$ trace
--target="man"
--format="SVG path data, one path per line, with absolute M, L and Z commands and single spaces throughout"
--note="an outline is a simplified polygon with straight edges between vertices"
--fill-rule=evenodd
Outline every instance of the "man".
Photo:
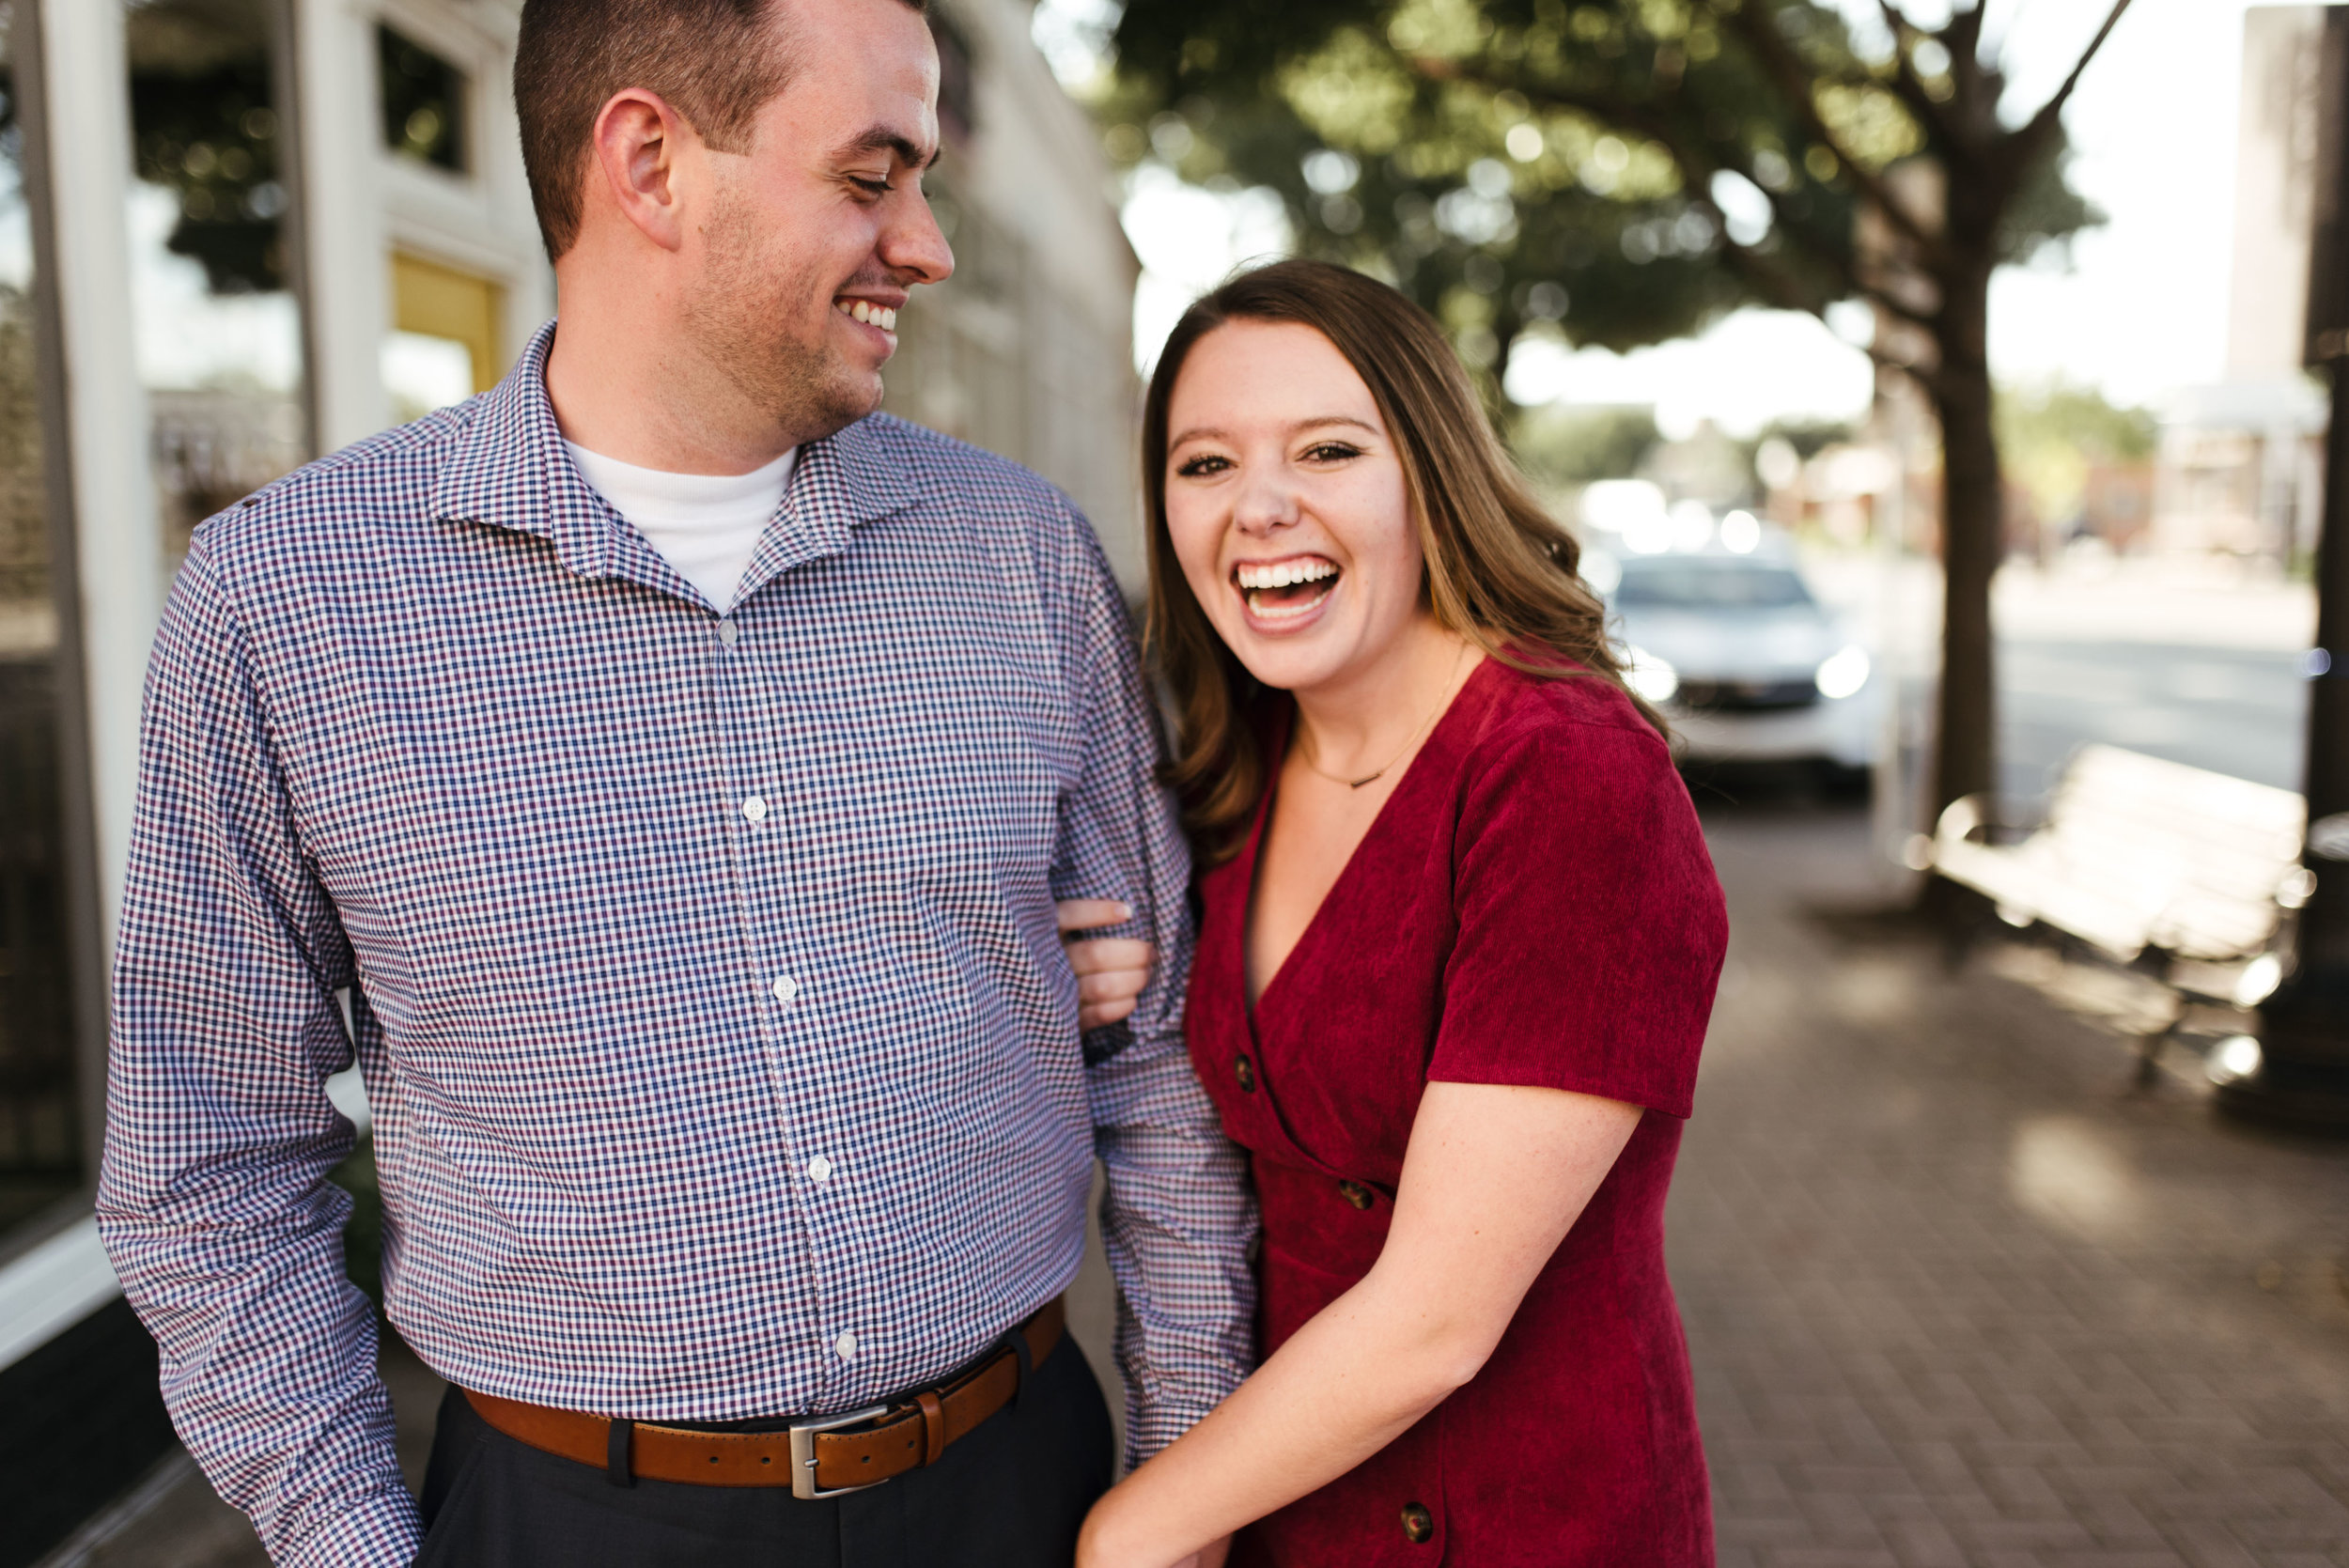
M 875 413 L 898 310 L 953 265 L 919 187 L 937 147 L 937 58 L 922 14 L 898 0 L 528 0 L 516 57 L 518 119 L 562 310 L 496 391 L 305 468 L 202 528 L 175 589 L 150 672 L 136 842 L 117 951 L 110 1126 L 100 1213 L 111 1257 L 163 1352 L 164 1392 L 189 1448 L 286 1564 L 462 1563 L 1066 1563 L 1081 1513 L 1109 1478 L 1106 1411 L 1057 1310 L 1080 1257 L 1092 1157 L 1104 1161 L 1133 1456 L 1161 1447 L 1238 1382 L 1248 1355 L 1250 1203 L 1180 1045 L 1188 875 L 1119 599 L 1088 529 L 1060 495 L 1021 469 Z M 342 1278 L 343 1196 L 322 1180 L 353 1142 L 320 1085 L 356 1054 L 374 1107 L 389 1318 L 451 1385 L 420 1514 L 396 1463 L 369 1306 Z M 1080 991 L 1055 931 L 1054 899 L 1095 900 L 1072 920 L 1156 944 L 1161 962 L 1126 1023 L 1080 1035 Z

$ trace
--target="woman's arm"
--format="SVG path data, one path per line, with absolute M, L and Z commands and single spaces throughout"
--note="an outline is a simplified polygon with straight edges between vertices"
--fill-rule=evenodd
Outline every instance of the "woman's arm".
M 1643 1111 L 1635 1105 L 1554 1089 L 1431 1081 L 1416 1116 L 1387 1243 L 1370 1274 L 1312 1320 L 1205 1420 L 1107 1495 L 1086 1520 L 1077 1568 L 1173 1568 L 1237 1529 L 1341 1476 L 1400 1435 L 1483 1367 L 1533 1281 L 1619 1156 Z

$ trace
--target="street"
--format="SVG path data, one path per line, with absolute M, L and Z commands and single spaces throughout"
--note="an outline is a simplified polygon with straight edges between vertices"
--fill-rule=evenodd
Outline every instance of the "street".
M 2166 644 L 2011 639 L 2000 643 L 1999 688 L 2003 780 L 2009 792 L 2023 799 L 2042 793 L 2073 748 L 2087 740 L 2102 741 L 2295 791 L 2300 786 L 2306 688 L 2294 652 L 2263 648 L 2198 647 Z

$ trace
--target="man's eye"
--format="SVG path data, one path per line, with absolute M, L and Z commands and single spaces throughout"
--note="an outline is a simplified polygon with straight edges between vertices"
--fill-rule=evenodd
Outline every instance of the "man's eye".
M 850 182 L 866 194 L 875 197 L 879 197 L 889 193 L 893 188 L 887 179 L 871 179 L 851 176 Z
M 1228 460 L 1220 456 L 1203 455 L 1189 459 L 1178 466 L 1176 472 L 1181 477 L 1199 477 L 1230 467 Z

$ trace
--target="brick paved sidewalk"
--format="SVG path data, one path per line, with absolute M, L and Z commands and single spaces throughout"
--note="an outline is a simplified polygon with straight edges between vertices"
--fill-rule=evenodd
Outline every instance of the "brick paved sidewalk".
M 1993 955 L 1951 976 L 1932 944 L 1883 923 L 1817 918 L 1816 909 L 1865 899 L 1864 823 L 1857 813 L 1749 808 L 1708 812 L 1708 827 L 1733 908 L 1733 950 L 1671 1209 L 1672 1266 L 1688 1326 L 1715 1486 L 1722 1568 L 1923 1568 L 2042 1564 L 2132 1568 L 2349 1565 L 2349 1148 L 2283 1140 L 2219 1123 L 2183 1076 L 2138 1094 L 2124 1041 L 1999 973 Z

